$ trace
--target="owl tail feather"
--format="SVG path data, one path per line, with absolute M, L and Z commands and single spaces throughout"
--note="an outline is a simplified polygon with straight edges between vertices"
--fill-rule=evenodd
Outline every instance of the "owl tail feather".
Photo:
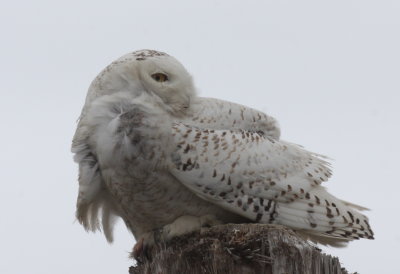
M 307 235 L 308 239 L 322 244 L 334 246 L 345 246 L 345 243 L 352 240 L 362 238 L 373 239 L 373 233 L 368 222 L 368 218 L 359 212 L 360 207 L 340 200 L 330 194 L 322 187 L 316 187 L 302 198 L 290 203 L 278 203 L 276 210 L 278 214 L 276 220 L 277 223 L 288 226 L 300 231 L 302 235 Z

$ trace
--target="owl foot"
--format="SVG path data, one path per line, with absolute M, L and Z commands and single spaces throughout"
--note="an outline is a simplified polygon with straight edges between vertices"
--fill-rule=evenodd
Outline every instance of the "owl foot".
M 197 231 L 204 227 L 209 227 L 223 223 L 216 219 L 216 217 L 212 215 L 205 215 L 200 217 L 188 216 L 182 216 L 178 218 L 172 223 L 164 226 L 162 230 L 162 240 L 167 241 L 175 237 Z
M 140 261 L 140 258 L 144 252 L 145 247 L 144 242 L 144 238 L 140 238 L 136 243 L 133 248 L 132 255 L 132 256 L 135 260 Z
M 215 225 L 222 224 L 222 222 L 216 219 L 216 217 L 212 215 L 205 215 L 200 217 L 190 216 L 182 216 L 178 218 L 172 223 L 164 226 L 163 228 L 154 230 L 150 232 L 145 233 L 141 235 L 134 247 L 131 256 L 140 263 L 143 257 L 147 257 L 147 253 L 148 247 L 158 244 L 166 243 L 173 238 L 179 236 L 200 230 L 201 228 L 214 226 Z

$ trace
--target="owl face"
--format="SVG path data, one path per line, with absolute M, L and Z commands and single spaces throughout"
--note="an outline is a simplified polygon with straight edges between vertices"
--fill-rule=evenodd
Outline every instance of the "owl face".
M 162 103 L 172 112 L 176 114 L 183 113 L 189 108 L 191 99 L 195 96 L 195 88 L 193 84 L 192 78 L 183 66 L 174 58 L 164 53 L 150 50 L 141 50 L 123 56 L 111 64 L 98 75 L 89 89 L 88 97 L 86 103 L 90 103 L 97 98 L 104 95 L 109 95 L 119 92 L 128 92 L 136 96 L 146 93 L 160 98 Z
M 161 98 L 163 102 L 174 110 L 179 112 L 189 108 L 191 98 L 195 95 L 195 87 L 194 89 L 192 78 L 183 66 L 173 57 L 167 55 L 163 56 L 155 56 L 147 58 L 144 60 L 137 60 L 137 64 L 136 64 L 139 77 L 146 92 L 152 93 Z

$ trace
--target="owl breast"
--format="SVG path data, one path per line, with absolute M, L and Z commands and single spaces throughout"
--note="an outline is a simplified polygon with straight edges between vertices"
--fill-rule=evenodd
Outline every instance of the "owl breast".
M 231 222 L 238 220 L 238 216 L 210 203 L 203 200 L 179 182 L 168 170 L 170 156 L 169 131 L 171 126 L 167 123 L 161 123 L 148 114 L 145 109 L 134 106 L 122 113 L 106 119 L 97 125 L 98 133 L 93 135 L 92 141 L 97 153 L 100 169 L 106 187 L 125 222 L 137 238 L 143 233 L 159 228 L 171 223 L 178 218 L 185 215 L 200 216 L 211 214 L 224 221 Z M 164 138 L 163 125 L 168 129 Z
M 140 175 L 137 171 L 133 174 L 127 169 L 113 169 L 105 169 L 102 173 L 105 180 L 107 189 L 123 214 L 124 220 L 134 233 L 135 237 L 139 237 L 143 233 L 157 229 L 171 223 L 179 217 L 187 215 L 200 217 L 204 215 L 211 214 L 226 222 L 233 222 L 238 220 L 242 217 L 237 216 L 199 198 L 180 183 L 171 175 L 167 173 L 155 173 L 144 171 Z

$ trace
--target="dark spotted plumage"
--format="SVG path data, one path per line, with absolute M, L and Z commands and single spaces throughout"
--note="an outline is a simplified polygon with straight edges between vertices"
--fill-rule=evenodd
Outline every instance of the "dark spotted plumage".
M 174 152 L 182 157 L 182 161 L 187 157 L 197 156 L 197 163 L 200 169 L 187 172 L 178 167 L 171 171 L 179 180 L 205 200 L 221 206 L 257 222 L 282 224 L 324 237 L 342 240 L 351 239 L 355 237 L 372 238 L 374 234 L 370 230 L 365 234 L 365 228 L 354 216 L 368 222 L 366 217 L 350 206 L 329 194 L 320 184 L 328 179 L 331 173 L 329 165 L 321 156 L 309 152 L 295 145 L 282 141 L 273 141 L 259 133 L 241 130 L 231 131 L 215 130 L 211 133 L 208 129 L 203 129 L 196 133 L 202 136 L 209 136 L 202 140 L 179 134 L 179 132 L 186 132 L 193 127 L 182 123 L 175 123 L 170 130 L 174 137 L 174 142 L 178 143 L 185 139 L 192 140 L 190 153 L 186 153 L 177 147 Z M 209 139 L 226 144 L 227 150 L 220 151 L 218 155 L 212 153 L 212 144 L 205 143 L 205 139 Z M 215 193 L 217 197 L 212 197 L 201 191 L 203 185 Z M 227 172 L 231 175 L 229 181 L 222 180 L 217 174 Z M 201 179 L 198 174 L 204 174 Z M 204 150 L 204 145 L 209 150 Z

